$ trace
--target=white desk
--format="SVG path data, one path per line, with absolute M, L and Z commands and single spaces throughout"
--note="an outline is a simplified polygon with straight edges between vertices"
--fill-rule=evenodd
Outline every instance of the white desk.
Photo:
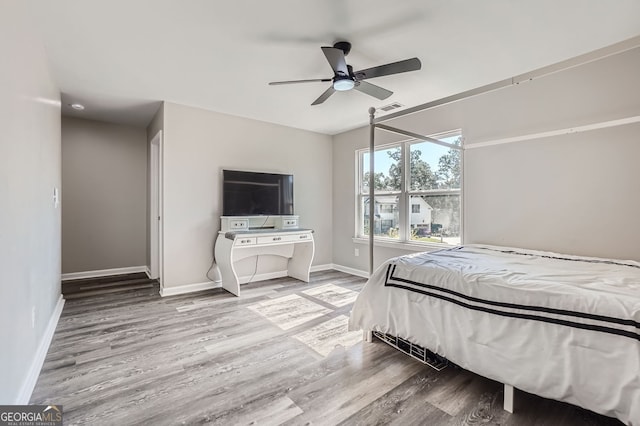
M 222 287 L 236 296 L 240 296 L 240 283 L 234 265 L 238 261 L 251 257 L 261 255 L 274 255 L 288 258 L 287 275 L 305 282 L 309 282 L 310 269 L 315 250 L 312 230 L 304 229 L 259 229 L 251 230 L 219 232 L 215 246 L 215 258 L 222 277 Z

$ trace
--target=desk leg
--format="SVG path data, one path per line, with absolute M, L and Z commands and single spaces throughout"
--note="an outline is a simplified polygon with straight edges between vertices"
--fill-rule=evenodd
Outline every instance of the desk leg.
M 309 282 L 310 269 L 314 254 L 314 244 L 313 240 L 308 242 L 294 244 L 294 252 L 288 263 L 288 276 L 301 280 L 305 282 Z
M 223 288 L 236 296 L 240 296 L 240 287 L 238 279 L 232 264 L 233 260 L 232 255 L 233 241 L 228 239 L 223 235 L 219 235 L 216 241 L 215 250 L 215 254 L 216 262 L 219 268 L 222 280 L 222 286 Z

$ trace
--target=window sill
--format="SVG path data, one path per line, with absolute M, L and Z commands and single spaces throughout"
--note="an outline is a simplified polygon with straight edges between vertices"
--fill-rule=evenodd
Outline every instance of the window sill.
M 433 251 L 446 248 L 457 247 L 454 245 L 440 243 L 420 243 L 404 241 L 395 241 L 391 239 L 382 239 L 378 238 L 374 240 L 374 246 L 386 247 L 417 252 L 424 251 Z M 355 237 L 351 240 L 357 244 L 369 245 L 369 238 Z

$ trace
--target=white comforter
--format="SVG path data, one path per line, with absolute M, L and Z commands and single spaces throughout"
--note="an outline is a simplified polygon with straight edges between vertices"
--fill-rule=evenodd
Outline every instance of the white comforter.
M 375 330 L 401 337 L 434 351 L 470 371 L 540 396 L 568 402 L 621 420 L 629 425 L 640 425 L 640 262 L 579 257 L 546 252 L 490 246 L 471 245 L 391 259 L 377 269 L 357 298 L 350 319 L 350 330 Z

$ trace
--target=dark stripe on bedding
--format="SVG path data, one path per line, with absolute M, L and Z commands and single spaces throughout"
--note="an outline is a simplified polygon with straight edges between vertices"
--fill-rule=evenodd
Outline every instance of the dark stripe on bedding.
M 482 303 L 489 305 L 515 309 L 527 310 L 532 311 L 549 313 L 561 315 L 578 317 L 588 319 L 595 320 L 640 328 L 640 323 L 635 320 L 618 318 L 595 314 L 560 309 L 547 307 L 526 305 L 504 302 L 500 302 L 478 298 L 471 296 L 449 289 L 410 280 L 394 276 L 396 265 L 390 265 L 387 271 L 387 276 L 385 282 L 385 286 L 390 285 L 389 280 L 393 280 L 447 293 L 473 302 Z M 393 266 L 390 276 L 389 274 L 389 268 Z
M 472 305 L 466 303 L 440 294 L 432 293 L 427 291 L 392 283 L 385 283 L 385 286 L 394 287 L 402 289 L 447 301 L 468 309 L 489 313 L 501 316 L 545 322 L 577 328 L 608 333 L 631 338 L 640 341 L 640 335 L 630 331 L 617 329 L 609 327 L 588 324 L 584 324 L 565 320 L 535 315 L 501 311 L 485 307 Z
M 389 264 L 387 268 L 386 274 L 385 277 L 385 283 L 388 282 L 390 274 L 390 272 L 392 264 Z M 393 266 L 395 266 L 394 264 Z

